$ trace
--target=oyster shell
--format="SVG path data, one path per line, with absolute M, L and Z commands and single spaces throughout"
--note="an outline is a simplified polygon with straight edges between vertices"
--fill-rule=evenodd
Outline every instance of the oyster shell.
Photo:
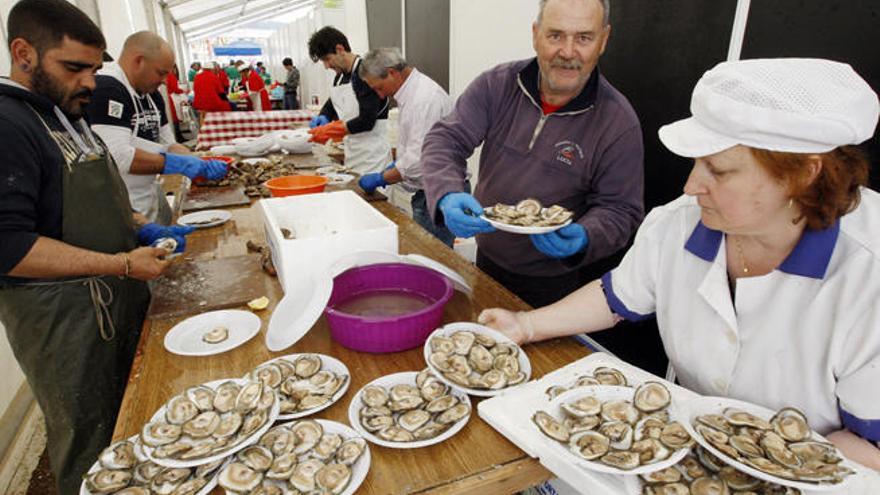
M 244 464 L 240 462 L 231 462 L 221 473 L 218 480 L 220 486 L 230 491 L 239 493 L 243 492 L 247 492 L 257 487 L 263 479 L 263 475 Z
M 263 384 L 260 382 L 251 382 L 242 387 L 235 401 L 235 410 L 241 413 L 246 413 L 256 408 L 259 401 L 262 396 L 263 390 Z
M 391 401 L 400 401 L 415 397 L 421 397 L 420 390 L 415 386 L 407 384 L 398 384 L 391 387 L 389 396 Z
M 318 459 L 309 459 L 295 466 L 293 475 L 289 479 L 289 484 L 294 488 L 303 492 L 312 492 L 316 487 L 316 474 L 326 465 Z
M 564 419 L 563 424 L 572 434 L 583 431 L 592 430 L 596 428 L 601 422 L 600 418 L 597 416 L 586 416 L 581 418 L 569 417 Z
M 659 438 L 660 441 L 665 445 L 675 450 L 682 448 L 689 447 L 694 444 L 694 440 L 683 426 L 677 422 L 672 422 L 664 426 Z
M 220 415 L 213 411 L 207 411 L 201 413 L 192 419 L 183 424 L 182 429 L 183 433 L 193 438 L 202 438 L 210 436 L 216 431 L 220 424 Z
M 335 460 L 339 463 L 351 466 L 357 461 L 366 449 L 366 443 L 364 439 L 359 437 L 344 440 L 337 450 Z
M 601 462 L 613 467 L 624 470 L 629 470 L 634 469 L 640 465 L 639 457 L 638 453 L 622 450 L 612 451 L 599 458 Z
M 241 414 L 233 411 L 231 411 L 220 415 L 218 424 L 212 433 L 215 438 L 227 438 L 237 433 L 240 429 L 243 423 L 243 418 Z
M 691 484 L 691 493 L 695 495 L 728 495 L 729 491 L 726 484 L 723 480 L 715 478 L 703 477 L 694 480 Z
M 532 421 L 536 424 L 543 433 L 551 438 L 561 442 L 565 442 L 569 441 L 570 435 L 569 429 L 562 423 L 557 420 L 547 412 L 538 410 L 532 415 Z
M 431 420 L 432 416 L 431 413 L 421 409 L 414 409 L 400 415 L 397 420 L 397 424 L 401 427 L 411 432 L 413 432 L 421 427 Z
M 363 389 L 361 393 L 361 400 L 366 406 L 375 407 L 384 406 L 389 399 L 389 396 L 384 388 L 376 386 L 368 386 Z
M 597 459 L 607 454 L 610 448 L 610 441 L 606 436 L 594 431 L 585 431 L 571 435 L 568 441 L 570 450 L 579 456 L 587 460 L 592 460 Z
M 431 379 L 427 381 L 419 388 L 421 397 L 426 401 L 429 402 L 441 397 L 445 396 L 448 390 L 448 386 L 436 379 Z
M 539 201 L 533 198 L 529 198 L 522 200 L 515 205 L 515 211 L 523 215 L 534 216 L 540 214 L 543 207 Z
M 250 373 L 251 379 L 262 382 L 263 384 L 272 388 L 276 388 L 280 386 L 284 378 L 280 367 L 275 362 L 271 362 L 259 366 Z
M 142 429 L 140 437 L 141 441 L 146 445 L 156 447 L 176 442 L 180 437 L 182 433 L 182 427 L 178 425 L 173 425 L 161 422 L 153 422 L 145 424 Z
M 102 469 L 87 475 L 85 479 L 86 486 L 92 493 L 110 493 L 125 488 L 130 482 L 133 476 L 130 472 L 123 470 L 116 470 Z
M 228 328 L 222 326 L 218 326 L 204 333 L 201 338 L 203 342 L 210 344 L 216 344 L 221 343 L 228 339 L 229 333 Z
M 432 352 L 440 353 L 446 355 L 453 353 L 455 348 L 455 345 L 452 339 L 446 337 L 440 336 L 436 336 L 431 339 L 430 345 Z
M 240 451 L 237 455 L 238 460 L 253 470 L 261 472 L 266 471 L 271 467 L 274 460 L 274 457 L 271 451 L 267 448 L 261 445 L 253 445 Z
M 166 419 L 170 424 L 181 425 L 192 419 L 199 413 L 199 409 L 197 405 L 184 395 L 178 395 L 169 400 L 165 407 L 166 408 L 165 415 Z
M 593 376 L 599 383 L 603 385 L 624 386 L 628 385 L 626 378 L 622 372 L 614 368 L 608 367 L 597 367 L 593 372 Z
M 639 411 L 634 407 L 630 401 L 624 400 L 611 400 L 603 403 L 601 409 L 601 415 L 604 420 L 609 421 L 622 421 L 633 425 L 639 420 Z
M 463 356 L 467 356 L 476 339 L 475 333 L 464 331 L 457 331 L 450 336 L 451 339 L 454 345 L 454 354 Z
M 132 472 L 133 476 L 133 481 L 138 484 L 148 484 L 150 480 L 162 471 L 163 467 L 156 464 L 151 461 L 146 461 L 137 465 Z
M 209 411 L 214 409 L 213 403 L 215 392 L 211 389 L 204 386 L 195 386 L 186 390 L 186 395 L 191 401 L 195 403 L 200 411 Z
M 271 466 L 265 474 L 265 477 L 271 479 L 285 480 L 291 477 L 298 462 L 298 458 L 296 454 L 289 452 L 274 457 Z
M 333 463 L 323 467 L 315 474 L 315 480 L 318 487 L 325 492 L 329 492 L 336 495 L 342 492 L 348 484 L 351 478 L 352 472 L 350 468 L 343 464 Z
M 774 431 L 787 441 L 794 442 L 800 442 L 809 438 L 811 434 L 811 430 L 806 417 L 802 412 L 794 408 L 788 407 L 780 410 L 771 418 L 770 423 Z
M 608 437 L 611 442 L 611 449 L 626 451 L 631 447 L 633 439 L 633 429 L 629 423 L 618 421 L 612 421 L 601 424 L 598 429 L 598 432 Z
M 296 375 L 302 378 L 309 378 L 320 370 L 323 365 L 319 356 L 309 354 L 307 355 L 299 356 L 294 362 L 294 369 Z
M 468 361 L 472 368 L 479 373 L 485 373 L 493 368 L 495 357 L 487 349 L 487 348 L 479 344 L 475 344 L 471 346 L 468 355 Z
M 653 412 L 667 407 L 671 402 L 671 395 L 666 386 L 658 382 L 645 382 L 636 389 L 634 396 L 633 405 L 638 409 L 644 412 Z
M 413 432 L 415 439 L 420 440 L 430 439 L 439 435 L 450 428 L 450 424 L 439 423 L 431 421 L 427 423 Z
M 639 475 L 642 479 L 649 483 L 676 483 L 682 480 L 682 473 L 674 467 L 669 467 L 661 470 Z
M 392 426 L 387 427 L 378 432 L 378 435 L 381 439 L 394 442 L 410 442 L 415 440 L 414 435 L 409 431 L 400 427 L 392 425 Z
M 746 426 L 762 430 L 770 430 L 772 427 L 769 422 L 750 413 L 733 408 L 728 408 L 723 411 L 725 417 L 729 423 L 735 426 Z
M 134 444 L 127 440 L 123 440 L 112 444 L 103 450 L 99 456 L 99 461 L 103 467 L 109 470 L 120 470 L 131 469 L 138 462 L 134 448 Z
M 466 417 L 470 414 L 470 406 L 464 403 L 460 403 L 440 413 L 435 419 L 438 423 L 449 424 L 454 423 Z
M 566 413 L 579 418 L 589 416 L 595 416 L 601 413 L 602 409 L 602 402 L 595 397 L 587 396 L 571 402 L 563 403 L 561 406 Z
M 630 448 L 630 451 L 637 453 L 639 457 L 640 464 L 649 464 L 661 461 L 666 459 L 670 456 L 671 452 L 663 443 L 656 439 L 648 438 L 633 443 Z
M 225 413 L 234 409 L 236 400 L 240 392 L 241 388 L 236 382 L 231 381 L 227 381 L 218 386 L 215 390 L 213 405 L 215 410 L 220 413 Z
M 165 468 L 150 481 L 150 490 L 156 494 L 169 494 L 175 491 L 190 475 L 190 470 L 183 468 Z
M 325 433 L 310 453 L 314 457 L 324 461 L 331 459 L 335 455 L 336 451 L 343 442 L 343 438 L 341 435 L 334 433 Z

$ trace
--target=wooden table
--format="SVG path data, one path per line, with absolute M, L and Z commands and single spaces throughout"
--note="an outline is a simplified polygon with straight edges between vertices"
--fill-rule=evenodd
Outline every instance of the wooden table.
M 272 353 L 264 346 L 264 336 L 272 310 L 283 295 L 277 279 L 266 275 L 265 293 L 271 301 L 270 308 L 258 313 L 263 322 L 262 334 L 232 351 L 210 357 L 187 357 L 171 354 L 164 349 L 163 340 L 167 331 L 184 318 L 149 320 L 145 323 L 114 434 L 116 440 L 138 433 L 142 426 L 163 403 L 188 387 L 211 380 L 241 376 L 267 359 L 291 353 L 312 352 L 330 355 L 344 362 L 352 373 L 350 389 L 340 401 L 314 416 L 347 424 L 348 403 L 362 386 L 378 377 L 396 372 L 422 370 L 425 366 L 421 348 L 398 353 L 377 355 L 348 350 L 331 339 L 325 319 L 321 318 L 304 338 L 283 352 Z M 370 444 L 372 462 L 367 478 L 358 490 L 359 494 L 443 493 L 506 494 L 525 489 L 549 478 L 550 473 L 479 418 L 475 408 L 480 399 L 472 398 L 474 410 L 466 427 L 450 439 L 437 445 L 418 449 L 392 449 Z M 398 225 L 401 253 L 418 253 L 435 259 L 458 271 L 474 287 L 473 297 L 469 298 L 457 292 L 446 308 L 443 322 L 474 321 L 482 309 L 495 306 L 513 309 L 528 309 L 526 304 L 432 236 L 399 210 L 386 201 L 370 203 Z M 212 259 L 246 254 L 246 240 L 263 241 L 264 237 L 259 208 L 252 206 L 230 208 L 234 220 L 216 228 L 202 230 L 190 235 L 185 256 L 192 259 Z M 588 354 L 589 350 L 571 339 L 558 339 L 524 347 L 532 365 L 534 379 Z

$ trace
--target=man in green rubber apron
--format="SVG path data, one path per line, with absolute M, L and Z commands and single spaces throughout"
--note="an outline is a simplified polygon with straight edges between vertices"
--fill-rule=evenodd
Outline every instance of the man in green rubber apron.
M 95 73 L 101 65 L 106 40 L 91 19 L 65 0 L 22 0 L 12 8 L 7 22 L 12 75 L 0 80 L 0 317 L 12 349 L 46 418 L 50 462 L 61 494 L 78 493 L 82 475 L 110 440 L 150 296 L 146 281 L 158 277 L 168 265 L 163 248 L 144 247 L 164 237 L 173 237 L 182 251 L 188 230 L 136 223 L 126 189 L 105 145 L 91 133 L 81 115 L 95 86 Z

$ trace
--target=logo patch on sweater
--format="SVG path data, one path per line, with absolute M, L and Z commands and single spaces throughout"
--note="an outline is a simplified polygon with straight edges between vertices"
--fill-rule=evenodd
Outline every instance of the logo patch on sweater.
M 108 105 L 108 115 L 115 118 L 121 118 L 123 113 L 123 104 L 113 100 L 109 100 Z
M 557 143 L 555 146 L 557 150 L 556 160 L 567 165 L 572 166 L 576 158 L 582 160 L 584 156 L 582 149 L 578 144 L 567 140 Z

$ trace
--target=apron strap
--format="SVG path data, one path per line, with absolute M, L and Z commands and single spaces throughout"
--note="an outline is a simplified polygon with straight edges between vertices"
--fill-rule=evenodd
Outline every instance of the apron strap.
M 106 341 L 111 341 L 115 336 L 115 328 L 109 308 L 113 301 L 113 291 L 105 281 L 97 277 L 90 277 L 83 281 L 84 285 L 88 286 L 90 293 L 101 338 Z

